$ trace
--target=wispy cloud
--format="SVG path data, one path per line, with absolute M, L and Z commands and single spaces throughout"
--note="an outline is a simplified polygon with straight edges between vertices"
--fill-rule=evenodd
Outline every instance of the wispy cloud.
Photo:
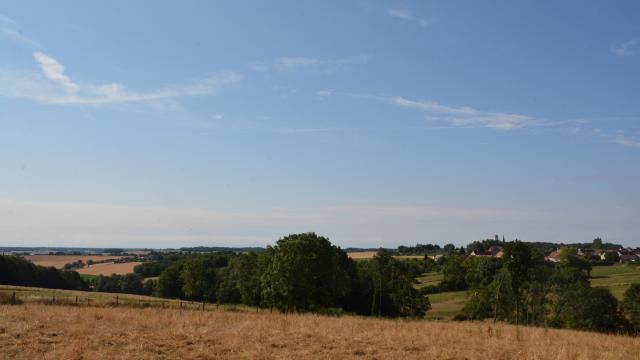
M 12 19 L 4 15 L 0 14 L 0 36 L 1 36 L 14 42 L 34 48 L 42 48 L 41 44 L 35 40 L 27 36 L 20 31 L 18 27 L 18 23 Z
M 481 111 L 471 107 L 454 107 L 440 104 L 432 101 L 412 100 L 407 99 L 400 96 L 395 96 L 390 99 L 392 103 L 398 106 L 406 108 L 415 109 L 433 115 L 444 116 L 441 118 L 435 118 L 444 120 L 450 125 L 455 127 L 478 128 L 482 127 L 503 130 L 508 130 L 526 127 L 530 125 L 534 122 L 534 118 L 524 115 L 499 112 L 491 112 Z
M 333 94 L 333 90 L 331 89 L 323 89 L 318 91 L 317 90 L 316 94 L 318 97 L 323 98 L 329 97 Z
M 611 137 L 609 140 L 610 143 L 621 145 L 626 147 L 639 148 L 640 148 L 640 141 L 627 138 L 623 136 L 614 136 L 616 137 Z
M 146 92 L 137 92 L 129 90 L 123 85 L 118 83 L 104 84 L 79 83 L 71 79 L 65 72 L 65 67 L 58 61 L 52 57 L 41 52 L 34 52 L 33 57 L 40 67 L 41 73 L 18 71 L 7 69 L 0 69 L 0 96 L 27 99 L 43 104 L 74 105 L 99 105 L 121 103 L 162 102 L 184 97 L 201 96 L 214 94 L 222 87 L 241 81 L 242 75 L 231 71 L 223 72 L 213 75 L 204 77 L 182 85 L 172 85 Z
M 404 21 L 416 23 L 422 27 L 426 27 L 430 25 L 430 20 L 426 18 L 421 17 L 414 15 L 411 11 L 407 9 L 398 8 L 388 9 L 387 14 L 390 16 Z
M 309 57 L 282 57 L 277 59 L 272 63 L 256 63 L 251 65 L 252 70 L 263 73 L 272 72 L 278 72 L 298 70 L 309 71 L 330 71 L 340 66 L 345 65 L 361 63 L 365 62 L 369 60 L 369 56 L 365 55 L 356 56 L 339 59 L 324 59 Z
M 611 49 L 612 53 L 618 56 L 623 57 L 631 57 L 640 55 L 640 39 L 633 39 L 620 44 L 614 45 Z

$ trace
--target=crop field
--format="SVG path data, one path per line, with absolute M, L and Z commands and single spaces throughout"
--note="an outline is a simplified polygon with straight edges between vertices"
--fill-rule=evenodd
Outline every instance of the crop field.
M 362 252 L 350 252 L 346 254 L 351 258 L 355 260 L 366 259 L 370 259 L 374 257 L 377 252 L 375 251 L 366 251 Z M 410 258 L 420 259 L 424 258 L 424 256 L 418 255 L 396 255 L 398 256 L 393 256 L 394 258 L 401 259 L 412 259 Z
M 61 270 L 66 264 L 75 262 L 81 260 L 86 263 L 90 260 L 97 261 L 101 261 L 113 259 L 118 259 L 123 257 L 121 256 L 115 256 L 107 255 L 103 256 L 95 255 L 32 255 L 28 256 L 25 256 L 25 259 L 29 260 L 37 265 L 48 267 L 55 267 Z
M 0 358 L 15 359 L 84 359 L 88 358 L 115 359 L 206 359 L 211 358 L 234 359 L 364 359 L 601 359 L 637 359 L 640 352 L 640 339 L 602 334 L 477 322 L 454 323 L 417 320 L 392 320 L 346 316 L 342 317 L 329 317 L 314 315 L 288 315 L 262 310 L 234 308 L 207 311 L 149 308 L 64 306 L 37 304 L 0 305 Z
M 112 274 L 116 274 L 120 275 L 132 273 L 135 266 L 139 265 L 142 262 L 127 262 L 125 263 L 103 263 L 91 265 L 90 267 L 87 267 L 76 270 L 79 273 L 83 275 L 103 275 L 107 276 Z
M 592 286 L 609 288 L 616 297 L 620 300 L 622 299 L 625 291 L 631 284 L 640 283 L 640 267 L 632 265 L 615 265 L 613 266 L 599 266 L 593 267 L 591 274 L 591 282 Z

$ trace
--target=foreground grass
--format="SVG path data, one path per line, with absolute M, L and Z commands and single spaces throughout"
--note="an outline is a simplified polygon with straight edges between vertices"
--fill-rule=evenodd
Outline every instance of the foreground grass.
M 592 333 L 519 327 L 503 324 L 481 323 L 455 323 L 346 317 L 337 318 L 312 315 L 286 315 L 252 310 L 230 311 L 182 311 L 175 309 L 147 309 L 61 306 L 36 304 L 16 305 L 0 305 L 0 359 L 85 359 L 89 358 L 130 359 L 226 358 L 230 359 L 313 358 L 332 359 L 336 358 L 421 359 L 637 359 L 640 352 L 640 339 Z

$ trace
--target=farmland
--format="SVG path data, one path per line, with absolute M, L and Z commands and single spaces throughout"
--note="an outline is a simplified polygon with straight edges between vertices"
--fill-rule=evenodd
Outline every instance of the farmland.
M 378 251 L 363 251 L 361 252 L 348 252 L 347 254 L 350 258 L 355 260 L 370 259 L 374 257 L 377 252 Z M 421 255 L 397 255 L 393 257 L 399 259 L 410 259 L 412 258 L 417 259 L 421 259 L 425 257 Z
M 117 274 L 121 275 L 125 274 L 132 273 L 135 266 L 141 264 L 141 262 L 137 262 L 115 263 L 109 262 L 107 263 L 94 264 L 89 267 L 82 268 L 77 270 L 79 274 L 86 275 L 106 275 Z
M 67 264 L 75 262 L 81 260 L 86 264 L 89 260 L 94 261 L 116 260 L 123 257 L 119 256 L 106 255 L 102 256 L 98 255 L 30 255 L 24 258 L 32 262 L 37 265 L 48 267 L 53 267 L 61 269 Z
M 0 357 L 18 359 L 44 358 L 57 359 L 102 358 L 170 359 L 179 358 L 323 358 L 351 358 L 512 359 L 634 359 L 640 351 L 640 339 L 635 338 L 565 330 L 555 330 L 488 323 L 457 323 L 411 320 L 389 320 L 346 316 L 337 318 L 314 315 L 285 315 L 269 311 L 241 308 L 221 308 L 203 312 L 153 308 L 62 306 L 34 304 L 16 306 L 0 305 Z

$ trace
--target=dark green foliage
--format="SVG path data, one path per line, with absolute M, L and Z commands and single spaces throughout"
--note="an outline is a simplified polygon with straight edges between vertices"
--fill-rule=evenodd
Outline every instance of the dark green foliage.
M 38 266 L 22 258 L 11 256 L 0 256 L 0 284 L 10 285 L 39 287 L 57 289 L 64 289 L 85 290 L 89 287 L 75 271 L 61 271 L 53 267 L 46 267 Z
M 346 253 L 334 246 L 325 237 L 320 237 L 313 233 L 306 233 L 288 236 L 278 241 L 274 247 L 268 249 L 269 259 L 261 278 L 262 290 L 262 296 L 265 306 L 278 308 L 284 311 L 304 311 L 332 307 L 342 307 L 351 290 L 356 274 L 353 261 L 347 257 Z
M 465 271 L 462 265 L 462 261 L 464 261 L 464 257 L 455 254 L 451 254 L 442 258 L 446 259 L 442 265 L 443 279 L 440 285 L 441 291 L 452 291 L 465 290 L 468 286 L 465 277 Z
M 359 304 L 364 305 L 368 299 L 370 310 L 360 308 L 358 312 L 370 315 L 385 316 L 398 316 L 421 317 L 431 308 L 428 299 L 413 287 L 414 280 L 404 263 L 391 257 L 387 251 L 380 250 L 372 260 L 358 263 L 358 273 L 361 280 L 361 296 Z
M 640 333 L 640 284 L 632 284 L 625 292 L 623 301 L 621 305 L 623 311 L 630 323 L 635 334 Z
M 552 315 L 550 322 L 551 326 L 603 332 L 617 332 L 623 327 L 623 319 L 618 310 L 618 302 L 608 289 L 598 288 L 592 288 L 587 284 L 579 283 L 558 291 L 558 297 L 553 306 Z
M 122 275 L 112 274 L 114 275 L 108 276 L 100 275 L 95 281 L 93 290 L 101 292 L 123 293 L 145 295 L 149 295 L 151 294 L 144 286 L 142 277 L 137 274 L 130 274 Z

